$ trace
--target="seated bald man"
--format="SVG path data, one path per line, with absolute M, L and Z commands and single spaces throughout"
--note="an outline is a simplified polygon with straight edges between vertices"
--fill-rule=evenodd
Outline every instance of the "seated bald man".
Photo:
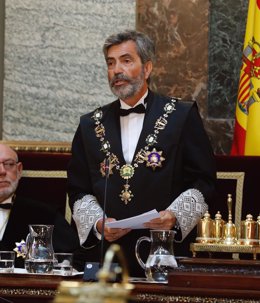
M 46 204 L 30 200 L 25 197 L 16 196 L 15 193 L 22 175 L 23 166 L 21 162 L 19 162 L 17 153 L 7 145 L 0 144 L 0 250 L 13 250 L 16 246 L 16 242 L 21 242 L 22 238 L 24 241 L 29 231 L 28 224 L 39 224 L 54 225 L 53 238 L 53 247 L 55 252 L 72 252 L 79 247 L 79 241 L 77 233 L 71 227 L 60 212 L 50 207 Z M 22 257 L 16 258 L 15 267 L 24 267 L 24 261 Z

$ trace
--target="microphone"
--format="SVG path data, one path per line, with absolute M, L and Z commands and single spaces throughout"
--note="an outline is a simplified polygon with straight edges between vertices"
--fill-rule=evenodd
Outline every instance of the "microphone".
M 105 174 L 105 184 L 104 193 L 103 210 L 102 224 L 101 237 L 101 241 L 100 258 L 101 262 L 100 263 L 100 269 L 103 265 L 104 259 L 104 236 L 105 222 L 106 214 L 105 216 L 106 211 L 107 195 L 107 187 L 109 175 L 110 160 L 111 159 L 107 158 L 105 160 L 105 170 L 104 168 Z
M 93 281 L 93 282 L 97 281 L 97 273 L 103 265 L 104 259 L 104 240 L 105 242 L 104 234 L 105 224 L 106 214 L 107 194 L 107 188 L 109 176 L 110 159 L 106 157 L 105 162 L 105 168 L 104 166 L 105 178 L 104 196 L 103 205 L 103 213 L 102 222 L 101 237 L 100 258 L 100 263 L 98 262 L 88 262 L 85 264 L 85 268 L 83 277 L 83 281 Z M 116 265 L 113 262 L 112 267 Z

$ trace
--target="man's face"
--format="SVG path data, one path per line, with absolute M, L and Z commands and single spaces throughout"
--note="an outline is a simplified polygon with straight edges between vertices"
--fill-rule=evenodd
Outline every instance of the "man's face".
M 15 152 L 10 148 L 4 145 L 0 144 L 0 202 L 1 202 L 5 200 L 11 196 L 15 191 L 18 185 L 19 180 L 21 176 L 22 170 L 22 163 L 20 162 L 17 163 L 17 156 Z
M 130 105 L 134 104 L 140 99 L 147 89 L 147 84 L 146 80 L 149 76 L 151 70 L 147 68 L 147 64 L 142 64 L 141 60 L 138 54 L 137 54 L 135 42 L 131 41 L 124 42 L 118 45 L 111 46 L 108 50 L 107 58 L 108 76 L 109 84 L 112 91 L 116 96 L 124 101 Z M 126 102 L 130 99 L 130 102 Z

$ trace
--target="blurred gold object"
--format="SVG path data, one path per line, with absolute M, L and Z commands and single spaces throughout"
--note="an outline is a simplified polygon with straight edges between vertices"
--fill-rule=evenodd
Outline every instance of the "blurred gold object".
M 253 220 L 253 216 L 250 214 L 249 213 L 246 217 L 246 220 L 245 220 L 241 222 L 240 235 L 239 243 L 241 244 L 250 245 L 258 244 L 259 242 L 257 239 L 257 225 L 256 221 Z
M 257 227 L 256 238 L 258 239 L 258 243 L 260 246 L 260 214 L 257 218 L 257 223 L 256 221 Z
M 223 238 L 223 234 L 225 222 L 222 218 L 222 216 L 220 212 L 218 211 L 216 215 L 215 214 L 215 219 L 213 223 L 213 236 L 214 240 L 216 243 L 220 242 Z
M 199 243 L 211 243 L 214 241 L 213 236 L 213 221 L 209 212 L 207 210 L 203 218 L 200 220 L 197 226 L 197 235 L 196 242 Z
M 93 283 L 82 282 L 66 281 L 62 281 L 60 285 L 58 290 L 58 294 L 55 299 L 54 303 L 119 303 L 125 303 L 129 297 L 130 293 L 134 286 L 128 282 L 129 277 L 126 262 L 120 247 L 120 245 L 112 244 L 106 253 L 104 261 L 104 265 L 98 273 L 99 282 Z M 111 271 L 111 265 L 115 255 L 116 255 L 121 263 L 122 273 L 122 283 L 109 283 L 108 281 L 113 279 L 116 273 Z
M 228 208 L 228 222 L 224 225 L 223 238 L 222 243 L 229 245 L 232 245 L 237 243 L 237 233 L 235 224 L 233 224 L 232 219 L 232 195 L 230 194 L 228 194 L 227 204 Z

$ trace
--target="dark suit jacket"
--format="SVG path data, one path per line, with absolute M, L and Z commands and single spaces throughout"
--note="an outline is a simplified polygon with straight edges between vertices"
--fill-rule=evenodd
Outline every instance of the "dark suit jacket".
M 107 193 L 107 201 L 106 216 L 118 219 L 122 219 L 137 215 L 155 208 L 159 211 L 164 210 L 184 191 L 191 188 L 197 188 L 209 204 L 214 192 L 216 174 L 214 158 L 210 143 L 205 131 L 195 102 L 176 101 L 176 110 L 169 115 L 166 128 L 159 133 L 157 142 L 153 147 L 160 151 L 165 159 L 162 163 L 162 167 L 154 170 L 142 163 L 135 170 L 134 177 L 129 180 L 130 188 L 135 197 L 126 205 L 122 202 L 119 196 L 125 182 L 120 176 L 119 171 L 114 169 L 108 180 Z M 81 117 L 80 123 L 74 138 L 72 148 L 72 158 L 68 168 L 69 193 L 71 206 L 78 199 L 87 194 L 95 195 L 102 208 L 104 198 L 105 178 L 100 175 L 100 163 L 104 160 L 105 156 L 101 148 L 100 140 L 96 136 L 94 129 L 96 127 L 92 112 Z M 105 139 L 111 144 L 111 152 L 117 156 L 121 166 L 125 164 L 121 143 L 119 110 L 120 104 L 119 100 L 102 107 L 103 115 L 102 122 L 105 128 Z M 147 108 L 142 131 L 137 145 L 135 154 L 146 145 L 145 140 L 149 134 L 153 133 L 156 120 L 163 115 L 165 104 L 169 102 L 170 98 L 158 95 L 150 91 L 147 97 Z M 149 230 L 134 230 L 116 242 L 121 246 L 128 260 L 131 276 L 143 275 L 143 271 L 137 263 L 134 252 L 134 247 L 138 237 L 149 234 Z M 78 254 L 78 259 L 92 261 L 99 258 L 98 247 L 86 250 Z M 179 255 L 189 255 L 189 244 L 192 239 L 187 239 L 181 244 L 175 244 L 175 252 Z M 95 242 L 95 236 L 91 232 L 86 243 L 89 247 Z M 143 251 L 146 259 L 149 249 L 144 246 Z M 107 248 L 110 243 L 105 243 Z
M 53 243 L 54 252 L 72 252 L 78 248 L 79 248 L 79 240 L 76 232 L 59 212 L 49 207 L 48 205 L 35 201 L 28 200 L 20 197 L 16 197 L 12 208 L 10 214 L 8 222 L 2 239 L 0 242 L 0 250 L 13 250 L 16 246 L 15 242 L 21 242 L 21 240 L 25 240 L 29 231 L 28 224 L 35 224 L 54 225 L 53 235 L 52 239 Z M 24 261 L 22 257 L 16 258 L 15 267 L 24 267 Z

